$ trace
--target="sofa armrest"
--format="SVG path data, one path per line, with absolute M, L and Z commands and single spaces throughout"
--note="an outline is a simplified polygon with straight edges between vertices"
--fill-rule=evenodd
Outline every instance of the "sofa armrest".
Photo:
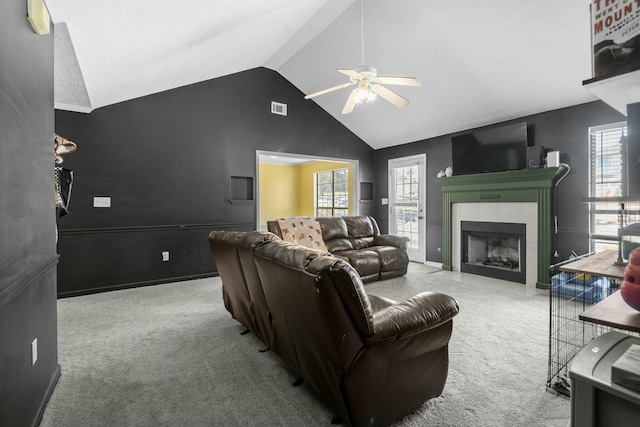
M 373 326 L 374 334 L 366 339 L 369 344 L 383 343 L 397 340 L 403 337 L 412 336 L 439 327 L 452 319 L 459 311 L 459 307 L 455 299 L 447 295 L 436 292 L 423 292 L 389 306 L 383 309 L 373 313 Z
M 408 244 L 410 239 L 408 237 L 395 235 L 378 235 L 374 237 L 373 245 L 378 246 L 391 246 L 407 250 Z
M 271 220 L 267 221 L 267 230 L 282 239 L 282 232 L 280 228 L 280 226 L 277 220 Z

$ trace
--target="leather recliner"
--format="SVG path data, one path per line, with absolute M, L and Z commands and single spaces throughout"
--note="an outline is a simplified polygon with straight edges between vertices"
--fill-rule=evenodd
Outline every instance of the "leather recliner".
M 247 233 L 242 232 L 230 231 L 211 231 L 208 242 L 216 263 L 218 272 L 221 277 L 225 277 L 224 284 L 222 291 L 223 301 L 226 309 L 231 313 L 232 317 L 238 321 L 248 329 L 256 334 L 255 317 L 251 305 L 251 301 L 244 274 L 237 251 L 237 241 Z
M 267 232 L 255 232 L 251 233 L 231 231 L 212 231 L 209 235 L 209 245 L 220 276 L 225 278 L 222 291 L 225 308 L 231 313 L 233 318 L 237 320 L 255 335 L 270 349 L 273 345 L 273 335 L 271 326 L 270 315 L 255 265 L 253 251 L 256 246 L 272 240 L 279 240 L 277 236 Z
M 368 282 L 400 276 L 406 274 L 409 260 L 406 250 L 409 239 L 405 237 L 394 235 L 381 235 L 376 220 L 370 216 L 346 216 L 342 217 L 316 217 L 321 227 L 323 240 L 327 248 L 333 255 L 346 261 L 354 267 L 364 282 Z M 277 221 L 268 221 L 267 226 L 269 231 L 281 237 L 283 236 Z
M 272 350 L 328 401 L 340 417 L 353 426 L 369 426 L 386 425 L 409 413 L 427 400 L 442 394 L 448 371 L 448 344 L 452 331 L 452 319 L 458 312 L 458 305 L 452 297 L 436 292 L 424 292 L 399 302 L 367 294 L 359 275 L 351 265 L 329 253 L 274 239 L 264 239 L 264 232 L 252 248 L 258 280 L 263 289 L 274 339 Z M 235 282 L 228 269 L 219 270 L 224 287 Z M 210 235 L 210 240 L 230 240 L 218 231 Z M 233 241 L 256 240 L 254 232 L 248 232 L 245 236 Z M 213 247 L 233 250 L 228 246 L 218 246 L 214 243 Z

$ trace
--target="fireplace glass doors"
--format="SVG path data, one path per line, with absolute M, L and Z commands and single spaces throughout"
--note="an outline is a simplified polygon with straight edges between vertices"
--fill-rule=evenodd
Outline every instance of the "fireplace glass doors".
M 526 283 L 526 224 L 485 222 L 461 221 L 461 234 L 462 238 L 461 247 L 461 271 L 521 283 Z

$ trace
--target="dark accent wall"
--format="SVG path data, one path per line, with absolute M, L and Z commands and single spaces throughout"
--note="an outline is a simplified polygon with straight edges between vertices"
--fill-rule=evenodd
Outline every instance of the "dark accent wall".
M 360 181 L 373 182 L 373 149 L 333 118 L 276 72 L 263 68 L 257 68 L 232 75 L 191 85 L 97 109 L 88 114 L 56 111 L 56 131 L 78 144 L 77 152 L 66 155 L 63 165 L 75 172 L 69 214 L 58 219 L 59 241 L 58 294 L 63 296 L 206 276 L 215 273 L 215 264 L 207 245 L 207 235 L 213 229 L 248 230 L 256 228 L 256 201 L 234 200 L 231 177 L 249 177 L 256 191 L 256 150 L 262 150 L 360 160 Z M 271 100 L 288 104 L 287 117 L 270 113 Z M 111 197 L 111 208 L 93 208 L 93 196 Z M 374 206 L 363 204 L 360 213 L 371 214 Z M 161 256 L 162 251 L 170 251 L 170 261 L 163 262 Z
M 589 251 L 589 241 L 588 237 L 589 221 L 588 204 L 582 203 L 581 199 L 588 196 L 589 141 L 588 134 L 589 127 L 604 124 L 624 121 L 625 117 L 601 101 L 597 101 L 570 107 L 546 112 L 492 125 L 498 125 L 526 121 L 530 128 L 534 146 L 561 151 L 560 159 L 571 166 L 571 172 L 558 185 L 556 193 L 556 209 L 558 220 L 558 231 L 555 248 L 562 258 L 568 258 L 572 250 L 578 253 L 585 253 Z M 375 199 L 376 213 L 381 229 L 388 230 L 388 211 L 379 200 L 388 196 L 388 159 L 427 153 L 427 205 L 426 209 L 427 231 L 427 261 L 442 262 L 442 256 L 438 249 L 442 247 L 442 193 L 439 185 L 430 180 L 442 169 L 451 165 L 451 137 L 470 130 L 462 130 L 456 133 L 375 151 Z
M 640 102 L 627 105 L 628 144 L 628 161 L 627 165 L 629 174 L 628 187 L 629 196 L 636 200 L 640 200 Z
M 0 426 L 23 426 L 38 425 L 47 402 L 60 374 L 57 353 L 56 274 L 53 140 L 54 134 L 53 83 L 53 34 L 40 36 L 35 34 L 27 20 L 27 2 L 23 0 L 2 0 L 0 6 L 0 143 Z M 31 344 L 36 337 L 38 341 L 38 359 L 34 366 L 31 362 Z

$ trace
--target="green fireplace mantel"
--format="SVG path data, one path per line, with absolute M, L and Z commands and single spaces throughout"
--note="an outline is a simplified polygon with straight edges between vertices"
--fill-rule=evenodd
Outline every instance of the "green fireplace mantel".
M 443 196 L 443 241 L 442 245 L 443 269 L 452 271 L 452 215 L 454 203 L 471 203 L 536 202 L 538 213 L 538 243 L 537 288 L 547 289 L 549 285 L 549 266 L 552 260 L 553 229 L 554 219 L 554 204 L 553 191 L 558 178 L 565 173 L 566 169 L 562 167 L 489 173 L 436 178 L 431 179 L 441 185 Z

